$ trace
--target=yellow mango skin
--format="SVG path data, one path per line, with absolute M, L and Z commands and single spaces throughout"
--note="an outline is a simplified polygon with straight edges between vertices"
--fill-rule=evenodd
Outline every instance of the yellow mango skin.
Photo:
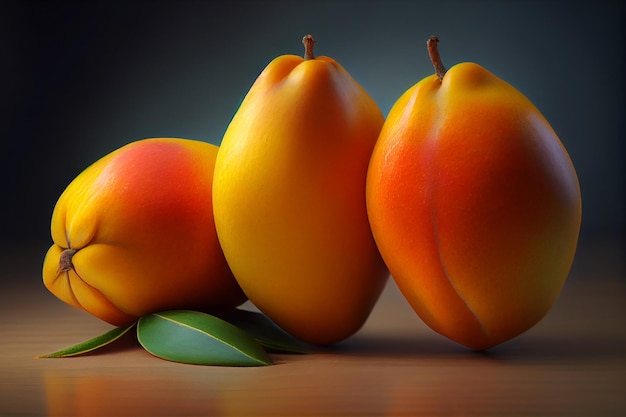
M 575 254 L 581 221 L 581 197 L 577 175 L 567 152 L 549 124 L 536 107 L 515 88 L 475 63 L 463 63 L 450 68 L 440 82 L 437 76 L 429 76 L 415 85 L 399 98 L 390 111 L 373 154 L 367 178 L 367 205 L 373 233 L 393 278 L 412 307 L 428 326 L 454 341 L 476 350 L 486 349 L 515 337 L 533 326 L 546 314 L 557 298 L 567 277 Z
M 388 272 L 374 242 L 368 222 L 365 203 L 365 181 L 369 159 L 384 119 L 377 105 L 337 62 L 327 56 L 308 60 L 292 55 L 283 55 L 271 61 L 254 83 L 225 132 L 217 157 L 213 194 L 215 221 L 219 240 L 234 275 L 249 299 L 264 313 L 286 331 L 307 342 L 320 345 L 334 344 L 350 336 L 363 325 L 386 283 Z
M 151 138 L 130 143 L 101 158 L 78 175 L 68 186 L 59 198 L 52 215 L 51 232 L 54 243 L 48 251 L 43 264 L 44 285 L 61 300 L 114 325 L 127 325 L 146 314 L 168 309 L 183 308 L 206 310 L 234 307 L 244 302 L 246 298 L 229 269 L 218 242 L 213 219 L 211 194 L 214 165 L 218 146 L 204 142 L 175 138 Z M 73 269 L 60 271 L 60 256 L 67 247 L 76 250 L 72 258 Z

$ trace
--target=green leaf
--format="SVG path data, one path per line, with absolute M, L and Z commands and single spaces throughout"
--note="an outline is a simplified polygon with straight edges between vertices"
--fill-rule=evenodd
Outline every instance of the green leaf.
M 37 358 L 58 358 L 74 356 L 90 352 L 108 345 L 119 339 L 131 329 L 135 324 L 125 327 L 121 327 L 115 328 L 99 336 L 61 350 L 48 354 L 37 356 Z
M 259 366 L 272 364 L 268 354 L 258 342 L 244 331 L 233 325 L 217 317 L 201 312 L 186 310 L 172 310 L 143 316 L 138 322 L 137 333 L 140 344 L 150 353 L 163 359 L 190 364 L 236 366 Z
M 310 352 L 310 347 L 306 344 L 295 338 L 280 328 L 264 314 L 252 311 L 240 309 L 235 309 L 221 313 L 220 317 L 226 321 L 240 328 L 248 333 L 269 350 L 277 352 L 304 354 Z

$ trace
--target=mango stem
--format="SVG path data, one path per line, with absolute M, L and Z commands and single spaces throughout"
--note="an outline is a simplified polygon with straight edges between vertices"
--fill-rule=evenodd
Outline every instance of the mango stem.
M 63 250 L 60 257 L 59 264 L 59 273 L 63 273 L 74 269 L 73 265 L 72 260 L 73 255 L 78 251 L 74 249 L 69 248 Z
M 308 60 L 315 59 L 313 48 L 315 41 L 315 39 L 309 34 L 308 34 L 303 37 L 302 43 L 304 44 L 305 48 L 304 60 Z
M 443 64 L 439 53 L 437 45 L 439 41 L 438 37 L 432 35 L 427 41 L 427 47 L 429 55 L 435 69 L 437 75 L 440 81 L 442 81 L 444 76 L 446 72 L 446 69 Z

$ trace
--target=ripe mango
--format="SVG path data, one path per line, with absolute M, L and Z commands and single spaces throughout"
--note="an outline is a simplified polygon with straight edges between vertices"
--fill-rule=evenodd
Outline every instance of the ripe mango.
M 515 337 L 533 326 L 546 314 L 557 298 L 569 272 L 576 250 L 581 220 L 581 196 L 577 175 L 568 153 L 545 117 L 521 92 L 475 63 L 461 63 L 445 71 L 436 47 L 437 38 L 430 38 L 429 49 L 437 74 L 425 78 L 406 91 L 392 107 L 373 153 L 367 180 L 367 208 L 376 242 L 399 288 L 415 311 L 432 329 L 469 348 L 483 350 Z
M 305 58 L 293 55 L 282 55 L 271 61 L 258 77 L 242 102 L 225 133 L 217 156 L 213 193 L 215 222 L 219 240 L 229 264 L 238 282 L 252 303 L 287 332 L 309 343 L 324 345 L 336 343 L 355 333 L 364 323 L 386 283 L 388 272 L 374 242 L 368 222 L 365 203 L 365 180 L 370 156 L 384 119 L 376 103 L 339 63 L 331 58 L 313 55 L 313 37 L 307 36 L 303 39 L 306 47 Z
M 244 302 L 246 298 L 230 271 L 218 242 L 212 212 L 212 182 L 217 146 L 205 142 L 174 138 L 151 138 L 130 143 L 110 153 L 89 166 L 72 181 L 61 195 L 53 211 L 51 225 L 53 243 L 45 257 L 43 267 L 43 283 L 57 297 L 68 304 L 82 309 L 105 321 L 118 326 L 130 324 L 145 314 L 168 309 L 190 309 L 207 310 L 234 307 Z

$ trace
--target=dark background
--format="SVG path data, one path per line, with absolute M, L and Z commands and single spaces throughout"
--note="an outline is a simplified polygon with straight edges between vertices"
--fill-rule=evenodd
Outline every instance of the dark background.
M 27 248 L 34 253 L 33 266 L 37 270 L 50 243 L 49 222 L 55 202 L 68 183 L 92 162 L 128 142 L 148 137 L 182 137 L 219 143 L 224 130 L 250 85 L 271 59 L 282 54 L 303 54 L 302 36 L 310 32 L 316 39 L 316 55 L 327 55 L 337 59 L 374 98 L 385 115 L 402 92 L 433 71 L 424 44 L 429 35 L 439 35 L 441 56 L 448 67 L 463 61 L 475 61 L 521 90 L 544 113 L 568 150 L 579 175 L 583 198 L 582 244 L 599 240 L 624 241 L 624 6 L 622 1 L 316 1 L 110 1 L 106 2 L 0 1 L 0 153 L 1 184 L 0 247 L 14 252 Z

